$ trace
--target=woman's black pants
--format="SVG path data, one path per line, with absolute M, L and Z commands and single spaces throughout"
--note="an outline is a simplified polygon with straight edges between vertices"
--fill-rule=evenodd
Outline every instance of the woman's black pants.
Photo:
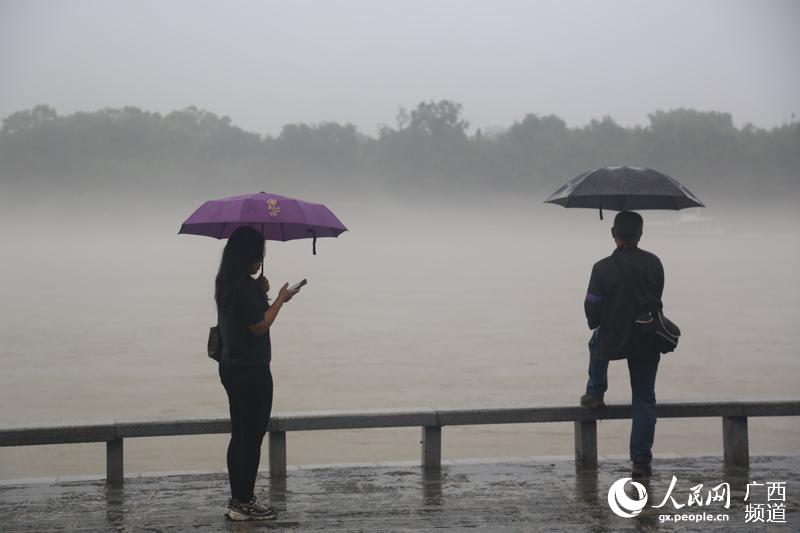
M 228 396 L 232 431 L 227 453 L 227 464 L 232 498 L 241 501 L 248 501 L 254 496 L 254 487 L 260 459 L 262 441 L 267 431 L 272 406 L 273 392 L 273 382 L 269 366 L 245 367 L 221 363 L 219 369 L 220 378 Z

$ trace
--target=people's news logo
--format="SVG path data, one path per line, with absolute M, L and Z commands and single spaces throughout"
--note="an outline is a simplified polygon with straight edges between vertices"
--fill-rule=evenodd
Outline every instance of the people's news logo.
M 632 481 L 632 478 L 622 478 L 613 483 L 608 492 L 608 503 L 612 511 L 618 516 L 625 518 L 632 518 L 638 515 L 645 506 L 648 500 L 647 492 L 644 486 L 637 482 Z M 638 492 L 638 499 L 634 499 L 626 495 L 625 486 L 629 481 L 632 487 Z
M 729 513 L 722 512 L 716 513 L 712 512 L 716 506 L 729 511 L 731 503 L 731 493 L 730 484 L 724 482 L 705 488 L 703 484 L 694 485 L 688 489 L 688 496 L 685 501 L 675 497 L 674 492 L 679 479 L 672 475 L 671 483 L 659 505 L 650 505 L 654 509 L 662 509 L 669 503 L 677 513 L 659 515 L 659 522 L 727 522 L 730 518 Z M 786 523 L 786 482 L 764 482 L 752 481 L 747 484 L 743 500 L 745 512 L 743 518 L 745 523 Z M 626 477 L 615 481 L 608 490 L 608 504 L 613 513 L 622 518 L 633 518 L 639 515 L 647 506 L 649 495 L 644 485 Z M 765 498 L 764 503 L 754 502 L 754 498 Z M 689 509 L 696 512 L 688 513 Z

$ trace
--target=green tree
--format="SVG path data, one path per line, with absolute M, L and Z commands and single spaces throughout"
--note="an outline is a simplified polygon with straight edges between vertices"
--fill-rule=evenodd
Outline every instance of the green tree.
M 32 109 L 13 113 L 3 120 L 2 132 L 9 134 L 17 134 L 26 132 L 50 123 L 54 122 L 58 119 L 58 115 L 55 109 L 46 105 L 37 105 Z

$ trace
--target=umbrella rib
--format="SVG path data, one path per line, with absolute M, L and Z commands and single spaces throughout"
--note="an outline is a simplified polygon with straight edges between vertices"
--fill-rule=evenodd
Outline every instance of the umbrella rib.
M 240 209 L 237 219 L 241 224 L 242 219 L 242 215 L 247 201 L 247 199 L 245 199 L 241 202 Z
M 311 225 L 311 222 L 307 212 L 306 211 L 305 206 L 304 206 L 302 201 L 297 201 L 297 205 L 303 216 L 307 225 Z

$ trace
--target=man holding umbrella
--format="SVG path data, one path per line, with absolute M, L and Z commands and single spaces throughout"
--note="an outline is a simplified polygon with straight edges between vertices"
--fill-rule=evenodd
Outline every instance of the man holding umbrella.
M 630 441 L 630 457 L 633 463 L 632 477 L 647 477 L 651 472 L 652 449 L 656 420 L 655 380 L 661 354 L 674 350 L 681 331 L 662 314 L 662 298 L 665 272 L 658 257 L 637 247 L 643 228 L 642 217 L 631 210 L 652 209 L 678 210 L 693 207 L 704 207 L 703 203 L 682 184 L 670 176 L 646 167 L 613 166 L 599 168 L 577 176 L 555 191 L 545 202 L 569 208 L 598 208 L 602 220 L 604 208 L 618 211 L 611 233 L 617 247 L 610 256 L 599 261 L 593 267 L 584 305 L 586 317 L 593 332 L 589 345 L 590 356 L 589 375 L 585 394 L 580 399 L 581 405 L 591 408 L 604 408 L 603 396 L 607 388 L 608 360 L 627 359 L 630 374 L 633 419 Z M 654 339 L 668 339 L 666 345 Z M 657 331 L 652 329 L 659 324 L 664 327 Z
M 633 463 L 633 478 L 650 476 L 656 417 L 655 383 L 660 354 L 634 326 L 638 309 L 643 302 L 647 309 L 660 309 L 664 283 L 664 274 L 661 262 L 657 256 L 638 247 L 643 228 L 643 218 L 635 212 L 621 211 L 615 218 L 611 233 L 617 246 L 612 255 L 594 263 L 584 305 L 589 327 L 594 330 L 589 344 L 590 360 L 586 392 L 580 399 L 581 405 L 593 408 L 604 407 L 603 397 L 607 387 L 607 373 L 609 360 L 626 358 L 630 375 L 633 419 L 630 440 L 630 457 Z M 625 280 L 626 276 L 636 278 L 636 283 Z

